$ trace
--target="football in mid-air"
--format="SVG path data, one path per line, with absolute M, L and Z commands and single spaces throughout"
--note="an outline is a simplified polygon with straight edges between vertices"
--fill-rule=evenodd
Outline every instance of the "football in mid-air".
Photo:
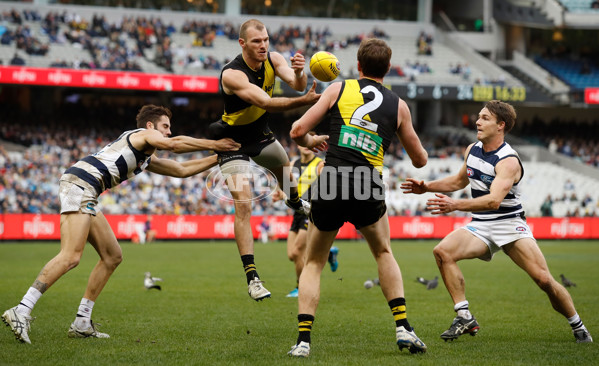
M 312 56 L 310 62 L 310 70 L 313 76 L 317 79 L 324 82 L 329 82 L 335 79 L 339 75 L 340 71 L 340 65 L 338 60 L 336 56 L 329 52 L 323 51 L 319 51 Z

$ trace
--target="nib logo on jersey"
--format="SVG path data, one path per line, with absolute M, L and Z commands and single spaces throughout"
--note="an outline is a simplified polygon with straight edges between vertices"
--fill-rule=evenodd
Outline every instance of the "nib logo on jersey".
M 342 126 L 341 129 L 338 145 L 341 146 L 346 147 L 373 155 L 377 156 L 382 143 L 382 137 L 348 126 Z
M 251 194 L 251 198 L 247 199 L 239 199 L 238 202 L 246 202 L 257 201 L 265 198 L 275 192 L 278 183 L 274 174 L 269 170 L 252 162 L 241 160 L 228 162 L 220 169 L 216 168 L 212 169 L 206 178 L 206 186 L 209 193 L 218 199 L 229 201 L 234 201 L 234 195 L 248 190 Z

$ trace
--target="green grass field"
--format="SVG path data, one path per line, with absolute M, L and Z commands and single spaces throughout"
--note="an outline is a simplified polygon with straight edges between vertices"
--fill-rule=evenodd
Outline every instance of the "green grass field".
M 476 260 L 464 261 L 461 266 L 466 278 L 468 300 L 482 328 L 476 337 L 465 336 L 453 342 L 443 342 L 439 336 L 450 324 L 454 316 L 451 301 L 442 283 L 433 291 L 414 281 L 417 276 L 431 278 L 439 274 L 431 253 L 436 241 L 395 241 L 392 248 L 404 275 L 409 320 L 430 350 L 425 354 L 413 355 L 397 349 L 392 316 L 379 287 L 367 290 L 362 286 L 366 279 L 377 277 L 376 266 L 365 243 L 338 241 L 340 268 L 333 274 L 328 267 L 323 271 L 321 300 L 312 332 L 312 351 L 309 359 L 292 359 L 285 355 L 297 337 L 297 300 L 284 297 L 295 285 L 293 265 L 286 259 L 285 243 L 256 244 L 256 261 L 260 275 L 274 296 L 258 304 L 249 298 L 240 259 L 234 242 L 162 242 L 142 246 L 123 243 L 124 259 L 99 298 L 93 312 L 93 319 L 103 326 L 99 329 L 110 334 L 111 339 L 68 339 L 67 334 L 87 282 L 87 277 L 97 258 L 92 246 L 87 247 L 80 265 L 62 278 L 40 299 L 33 313 L 36 318 L 30 334 L 32 345 L 18 343 L 7 327 L 0 323 L 0 365 L 7 365 L 288 365 L 305 364 L 324 365 L 413 365 L 582 365 L 599 364 L 599 241 L 544 241 L 540 244 L 555 278 L 562 272 L 579 286 L 569 289 L 579 313 L 596 340 L 594 344 L 576 344 L 565 318 L 553 311 L 545 294 L 501 252 L 491 263 Z M 18 303 L 44 264 L 59 251 L 58 243 L 0 243 L 0 312 Z M 162 291 L 147 291 L 142 285 L 145 270 L 164 279 Z

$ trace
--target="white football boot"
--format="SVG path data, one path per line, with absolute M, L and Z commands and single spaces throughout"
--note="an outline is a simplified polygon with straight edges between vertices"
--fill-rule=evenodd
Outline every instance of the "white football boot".
M 95 324 L 90 319 L 90 323 L 89 327 L 82 329 L 77 326 L 73 321 L 68 332 L 68 337 L 71 338 L 89 338 L 87 337 L 96 338 L 111 338 L 108 334 L 100 332 L 96 329 L 100 324 Z
M 5 324 L 10 327 L 12 331 L 15 335 L 17 340 L 26 343 L 31 344 L 28 334 L 30 330 L 31 323 L 34 319 L 33 317 L 16 312 L 17 306 L 12 308 L 5 311 L 2 316 L 2 319 Z
M 412 353 L 426 352 L 427 347 L 416 335 L 413 330 L 411 331 L 406 330 L 403 326 L 398 326 L 400 327 L 396 327 L 396 341 L 398 346 L 401 351 L 403 348 L 407 348 Z
M 248 286 L 248 293 L 251 298 L 257 301 L 260 301 L 271 296 L 271 294 L 263 285 L 264 282 L 262 281 L 258 278 L 253 278 L 250 282 Z
M 288 353 L 288 355 L 292 356 L 293 357 L 302 357 L 304 358 L 309 356 L 310 352 L 310 344 L 302 341 L 298 344 L 294 345 Z

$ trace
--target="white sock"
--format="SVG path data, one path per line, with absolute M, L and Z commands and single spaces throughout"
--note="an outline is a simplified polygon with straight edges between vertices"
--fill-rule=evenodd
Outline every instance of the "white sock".
M 567 318 L 568 321 L 574 332 L 575 331 L 581 329 L 586 329 L 578 314 L 576 312 L 575 315 L 569 318 Z
M 466 319 L 470 319 L 473 317 L 472 316 L 469 310 L 469 301 L 465 300 L 456 304 L 455 303 L 454 309 L 457 313 L 458 316 Z
M 20 303 L 17 307 L 16 311 L 20 314 L 25 315 L 30 315 L 36 303 L 43 294 L 38 290 L 36 288 L 30 287 L 26 294 L 24 296 Z
M 77 316 L 75 322 L 77 326 L 89 326 L 92 312 L 95 302 L 85 298 L 82 298 L 81 302 L 78 309 Z

